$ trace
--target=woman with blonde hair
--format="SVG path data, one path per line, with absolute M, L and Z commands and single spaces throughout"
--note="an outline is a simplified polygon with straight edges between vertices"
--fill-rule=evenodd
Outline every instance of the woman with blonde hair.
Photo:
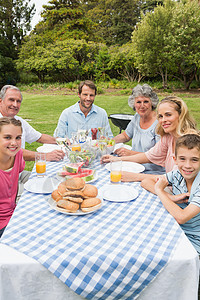
M 102 157 L 102 162 L 105 163 L 115 160 L 130 161 L 140 163 L 142 164 L 147 163 L 153 163 L 165 167 L 167 173 L 175 167 L 174 157 L 175 145 L 176 140 L 178 137 L 188 133 L 197 133 L 196 127 L 195 123 L 193 119 L 190 115 L 186 104 L 182 99 L 175 96 L 168 96 L 162 100 L 158 105 L 157 110 L 158 125 L 157 126 L 157 133 L 162 137 L 151 149 L 146 152 L 137 154 L 130 156 L 114 157 L 110 155 L 106 155 Z M 123 172 L 122 177 L 122 181 L 142 181 L 142 186 L 145 187 L 145 178 L 152 179 L 152 183 L 155 183 L 159 175 L 139 173 Z M 154 184 L 147 189 L 154 193 Z

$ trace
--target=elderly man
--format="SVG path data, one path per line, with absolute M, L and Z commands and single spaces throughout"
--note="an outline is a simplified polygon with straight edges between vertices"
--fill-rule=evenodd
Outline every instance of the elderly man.
M 60 117 L 58 123 L 57 127 L 54 133 L 54 136 L 65 137 L 71 138 L 72 132 L 76 132 L 79 130 L 88 130 L 92 128 L 105 127 L 105 133 L 109 137 L 113 137 L 110 127 L 106 111 L 98 106 L 94 105 L 94 100 L 96 95 L 97 89 L 95 85 L 92 81 L 87 80 L 79 84 L 78 91 L 78 96 L 80 100 L 75 104 L 67 108 L 62 112 Z
M 16 115 L 19 112 L 22 100 L 22 95 L 20 91 L 17 87 L 10 85 L 5 85 L 0 92 L 0 117 L 14 117 L 21 121 L 23 130 L 22 139 L 23 156 L 26 161 L 33 161 L 35 158 L 35 151 L 30 151 L 25 149 L 25 142 L 31 143 L 36 141 L 40 143 L 45 143 L 56 144 L 55 138 L 49 135 L 41 133 L 37 131 L 26 121 L 22 118 Z M 46 157 L 48 161 L 58 161 L 62 159 L 65 155 L 63 151 L 59 150 L 55 150 L 47 154 Z

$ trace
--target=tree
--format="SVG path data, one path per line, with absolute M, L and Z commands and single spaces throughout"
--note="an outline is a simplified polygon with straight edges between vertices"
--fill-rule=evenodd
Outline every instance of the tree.
M 173 73 L 173 76 L 179 79 L 184 85 L 186 89 L 189 89 L 190 85 L 195 77 L 197 71 L 200 66 L 200 6 L 198 0 L 188 0 L 177 4 L 173 12 L 173 16 L 170 27 L 171 29 L 169 33 L 166 41 L 168 45 L 168 50 L 170 53 L 172 59 L 172 63 L 176 65 L 177 71 L 175 76 Z
M 12 51 L 13 58 L 16 58 L 16 53 L 13 49 L 19 49 L 20 46 L 24 37 L 31 28 L 30 25 L 31 19 L 35 11 L 35 5 L 29 6 L 30 0 L 25 1 L 21 0 L 0 0 L 0 37 L 6 40 L 8 47 L 11 47 Z
M 99 41 L 98 34 L 94 35 L 94 31 L 95 23 L 86 17 L 85 13 L 81 7 L 80 1 L 56 0 L 50 0 L 48 5 L 43 5 L 43 11 L 41 15 L 43 19 L 35 28 L 31 35 L 42 35 L 44 40 L 48 41 L 49 44 L 59 39 L 59 40 L 72 39 L 70 38 L 79 39 L 92 40 Z
M 88 42 L 81 40 L 68 39 L 64 41 L 58 41 L 51 45 L 50 44 L 46 47 L 36 46 L 33 54 L 33 47 L 30 54 L 28 52 L 28 48 L 23 47 L 20 53 L 19 59 L 17 62 L 17 66 L 18 70 L 22 70 L 35 73 L 38 77 L 40 81 L 44 81 L 45 77 L 47 74 L 52 78 L 57 81 L 73 81 L 79 79 L 92 77 L 94 73 L 94 65 L 95 57 L 99 50 L 99 44 L 92 42 Z
M 131 41 L 131 36 L 135 26 L 140 19 L 140 13 L 142 10 L 144 14 L 147 12 L 152 11 L 158 4 L 162 4 L 164 0 L 123 0 L 125 1 L 117 0 L 102 0 L 98 1 L 94 0 L 86 0 L 81 2 L 83 3 L 83 7 L 88 16 L 97 23 L 97 28 L 96 30 L 102 38 L 104 42 L 108 45 L 122 45 L 127 43 Z
M 167 79 L 169 74 L 177 78 L 183 82 L 186 89 L 188 89 L 200 65 L 200 12 L 198 0 L 188 0 L 181 2 L 175 2 L 168 0 L 163 5 L 155 8 L 154 12 L 147 13 L 146 16 L 143 15 L 142 19 L 133 33 L 132 41 L 136 56 L 136 65 L 139 70 L 146 75 L 154 75 L 159 74 L 162 78 L 164 89 L 167 85 Z
M 112 69 L 112 73 L 116 72 L 117 76 L 113 76 L 116 78 L 118 76 L 125 79 L 129 81 L 129 82 L 136 81 L 134 80 L 140 81 L 141 77 L 136 68 L 135 67 L 135 54 L 131 43 L 127 43 L 119 47 L 118 46 L 114 46 L 110 47 L 109 51 L 110 55 L 110 60 L 108 66 L 111 72 Z
M 2 63 L 0 67 L 1 81 L 1 85 L 8 83 L 14 83 L 17 79 L 16 69 L 15 67 L 14 60 L 17 59 L 19 49 L 21 45 L 22 41 L 24 37 L 30 29 L 30 22 L 33 15 L 35 11 L 35 5 L 29 6 L 30 0 L 25 1 L 19 0 L 0 0 L 0 54 Z
M 175 69 L 175 67 L 172 63 L 171 58 L 171 54 L 169 51 L 168 43 L 166 39 L 168 37 L 170 30 L 170 25 L 173 14 L 174 5 L 176 5 L 171 1 L 167 1 L 164 6 L 159 6 L 154 9 L 154 12 L 148 12 L 146 15 L 142 15 L 141 23 L 138 23 L 136 28 L 132 36 L 133 48 L 135 52 L 136 64 L 137 69 L 138 67 L 139 72 L 147 76 L 154 76 L 158 74 L 162 77 L 163 87 L 166 88 L 167 84 L 168 72 Z
M 98 43 L 94 46 L 93 41 L 99 41 L 98 34 L 93 34 L 94 23 L 86 17 L 84 12 L 80 5 L 80 1 L 56 0 L 50 0 L 48 5 L 43 5 L 43 10 L 42 14 L 43 20 L 36 25 L 34 29 L 26 39 L 20 51 L 19 59 L 17 63 L 17 68 L 20 70 L 30 71 L 35 73 L 42 82 L 47 74 L 54 78 L 59 78 L 60 81 L 75 80 L 82 76 L 86 68 L 90 77 L 92 63 L 90 56 L 93 57 L 93 51 L 96 53 L 95 47 L 98 48 Z M 91 76 L 94 72 L 93 70 Z
M 108 45 L 118 44 L 121 45 L 130 41 L 131 41 L 131 34 L 137 21 L 140 14 L 139 11 L 139 0 L 123 0 L 125 1 L 117 0 L 105 0 L 97 1 L 91 0 L 89 1 L 83 1 L 84 5 L 83 6 L 85 11 L 87 11 L 87 15 L 93 20 L 97 23 L 97 28 L 96 30 L 104 42 Z

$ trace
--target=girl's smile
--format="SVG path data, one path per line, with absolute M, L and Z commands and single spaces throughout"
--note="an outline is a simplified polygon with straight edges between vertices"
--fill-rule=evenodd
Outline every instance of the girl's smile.
M 0 155 L 9 156 L 15 156 L 21 147 L 21 138 L 22 132 L 20 127 L 15 126 L 11 124 L 7 125 L 5 125 L 1 128 L 0 135 Z

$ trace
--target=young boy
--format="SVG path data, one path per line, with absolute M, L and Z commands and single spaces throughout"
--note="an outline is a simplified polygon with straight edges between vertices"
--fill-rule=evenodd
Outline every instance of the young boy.
M 200 136 L 196 134 L 187 134 L 177 139 L 175 150 L 175 161 L 178 167 L 178 170 L 171 171 L 165 175 L 160 176 L 155 186 L 155 191 L 166 209 L 176 220 L 180 225 L 191 242 L 200 255 Z M 172 191 L 174 195 L 180 195 L 174 200 L 170 200 L 172 199 L 171 195 L 164 190 L 168 185 L 172 185 Z M 185 198 L 187 191 L 189 196 Z M 180 194 L 185 195 L 182 198 Z

